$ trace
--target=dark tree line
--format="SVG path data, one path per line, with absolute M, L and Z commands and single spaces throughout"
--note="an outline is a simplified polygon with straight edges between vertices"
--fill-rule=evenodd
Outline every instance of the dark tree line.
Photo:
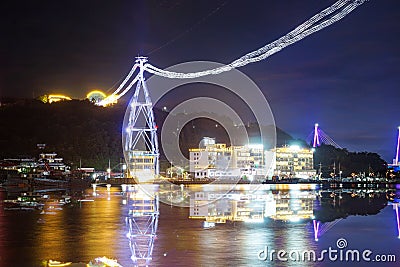
M 316 148 L 314 155 L 314 168 L 318 170 L 321 168 L 323 177 L 329 177 L 334 171 L 338 177 L 339 175 L 339 171 L 342 171 L 342 177 L 346 177 L 351 176 L 352 173 L 357 174 L 361 173 L 367 176 L 385 176 L 387 164 L 377 153 L 365 152 L 350 152 L 346 149 L 335 148 L 334 146 L 322 144 L 320 147 Z

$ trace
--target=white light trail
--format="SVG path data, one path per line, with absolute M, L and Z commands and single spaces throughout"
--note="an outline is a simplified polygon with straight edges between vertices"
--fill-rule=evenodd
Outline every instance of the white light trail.
M 155 75 L 171 78 L 187 79 L 200 77 L 202 76 L 219 74 L 245 65 L 263 60 L 276 53 L 288 46 L 295 43 L 312 34 L 342 19 L 356 8 L 369 0 L 340 0 L 309 19 L 284 36 L 261 48 L 245 55 L 225 66 L 213 69 L 189 73 L 185 73 L 165 71 L 150 64 L 145 64 L 146 71 Z M 332 14 L 329 18 L 328 16 Z
M 132 68 L 125 79 L 124 80 L 119 86 L 116 91 L 111 95 L 113 95 L 117 94 L 123 87 L 126 83 L 131 77 L 132 75 L 135 71 L 138 66 L 138 64 L 134 64 Z
M 138 76 L 136 76 L 132 82 L 129 85 L 122 93 L 118 95 L 119 91 L 123 90 L 122 89 L 130 78 L 131 78 L 133 74 L 139 65 L 135 63 L 126 77 L 116 90 L 110 95 L 98 103 L 96 105 L 105 106 L 113 103 L 125 94 L 133 85 L 138 80 Z
M 138 81 L 140 72 L 146 71 L 152 74 L 168 78 L 188 79 L 192 78 L 196 78 L 208 75 L 214 75 L 229 71 L 233 69 L 247 65 L 247 64 L 257 62 L 263 60 L 280 51 L 284 48 L 297 42 L 308 36 L 325 28 L 342 19 L 359 6 L 369 0 L 340 0 L 329 7 L 323 10 L 295 28 L 295 29 L 278 39 L 258 49 L 243 56 L 227 65 L 212 69 L 189 73 L 173 72 L 160 69 L 148 63 L 141 66 L 137 64 L 134 65 L 125 79 L 111 95 L 98 103 L 98 105 L 106 106 L 115 102 L 126 93 L 130 90 L 133 85 Z M 119 94 L 118 94 L 124 87 L 131 78 L 133 74 L 138 67 L 140 68 L 139 73 L 125 89 Z

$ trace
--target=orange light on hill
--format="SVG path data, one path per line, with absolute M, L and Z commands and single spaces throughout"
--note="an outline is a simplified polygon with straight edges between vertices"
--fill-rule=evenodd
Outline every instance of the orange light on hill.
M 89 92 L 86 97 L 90 100 L 94 98 L 94 99 L 98 100 L 99 99 L 103 99 L 107 97 L 107 95 L 103 92 L 99 90 L 94 90 L 90 92 Z
M 63 95 L 53 94 L 49 95 L 48 96 L 48 103 L 59 102 L 57 101 L 66 100 L 71 100 L 71 98 L 67 96 Z

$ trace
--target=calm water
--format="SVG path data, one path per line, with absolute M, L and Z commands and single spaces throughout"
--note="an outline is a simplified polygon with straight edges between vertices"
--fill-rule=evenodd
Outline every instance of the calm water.
M 192 186 L 190 194 L 182 195 L 181 204 L 197 203 L 199 209 L 175 206 L 176 198 L 159 198 L 169 199 L 171 203 L 160 202 L 157 235 L 154 241 L 151 266 L 343 266 L 400 266 L 400 242 L 397 224 L 395 207 L 387 200 L 399 198 L 400 192 L 395 189 L 367 190 L 321 190 L 308 186 L 300 188 L 295 185 L 283 187 L 266 186 L 254 191 L 254 187 L 238 186 L 232 189 L 228 197 L 212 201 L 227 189 L 220 186 L 210 189 L 203 186 Z M 128 240 L 126 218 L 132 199 L 136 199 L 136 193 L 122 193 L 117 187 L 108 192 L 105 188 L 98 188 L 94 196 L 92 188 L 82 192 L 67 192 L 77 198 L 93 199 L 94 201 L 77 203 L 63 206 L 62 210 L 53 210 L 47 214 L 41 214 L 40 210 L 25 211 L 5 210 L 3 200 L 12 197 L 10 193 L 0 189 L 0 266 L 42 266 L 42 261 L 49 259 L 86 263 L 99 256 L 105 256 L 117 259 L 122 266 L 133 266 Z M 260 250 L 284 250 L 288 252 L 298 250 L 311 250 L 319 252 L 330 247 L 337 250 L 337 240 L 343 238 L 347 243 L 346 249 L 371 250 L 373 254 L 395 255 L 397 262 L 389 262 L 378 264 L 374 262 L 360 262 L 330 261 L 327 256 L 323 262 L 298 262 L 291 260 L 285 262 L 276 260 L 259 260 Z M 209 229 L 203 228 L 203 214 L 212 215 L 213 219 L 230 218 L 236 213 L 233 223 L 230 219 Z M 319 228 L 315 231 L 313 220 Z

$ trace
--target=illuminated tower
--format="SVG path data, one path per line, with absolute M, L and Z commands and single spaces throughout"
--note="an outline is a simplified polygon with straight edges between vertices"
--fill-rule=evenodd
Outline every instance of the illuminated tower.
M 146 84 L 144 74 L 144 65 L 147 61 L 147 57 L 136 57 L 136 63 L 139 68 L 138 79 L 135 91 L 127 110 L 124 121 L 125 131 L 123 134 L 123 142 L 125 158 L 131 175 L 139 181 L 137 182 L 144 182 L 155 178 L 159 173 L 159 155 L 157 135 L 156 133 L 157 127 L 154 120 L 153 107 Z
M 319 147 L 322 143 L 324 144 L 331 145 L 337 148 L 341 148 L 335 141 L 326 134 L 323 130 L 319 128 L 319 124 L 317 122 L 314 126 L 314 129 L 306 139 L 309 144 L 312 144 L 313 148 Z
M 313 148 L 317 148 L 315 147 L 320 146 L 320 142 L 318 132 L 319 131 L 318 127 L 319 127 L 318 123 L 316 123 L 314 129 L 313 147 Z
M 394 161 L 394 165 L 399 165 L 399 161 L 400 145 L 400 125 L 398 128 L 398 135 L 397 146 L 396 153 Z

